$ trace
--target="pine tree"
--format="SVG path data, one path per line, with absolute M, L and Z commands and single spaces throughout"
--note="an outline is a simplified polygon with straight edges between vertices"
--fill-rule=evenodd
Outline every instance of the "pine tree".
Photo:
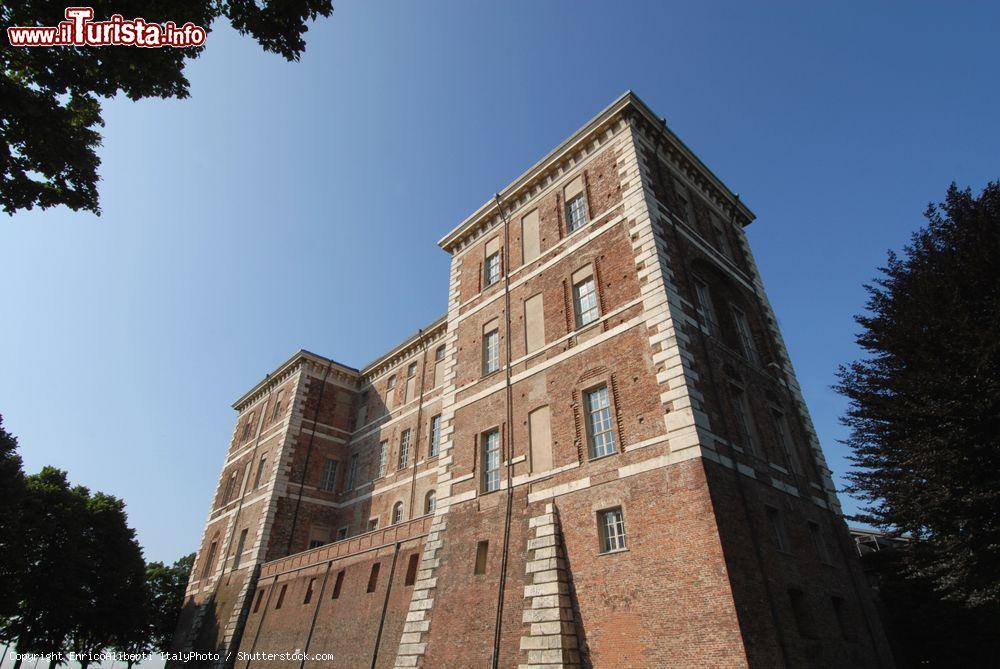
M 868 289 L 867 313 L 855 317 L 862 330 L 856 339 L 866 357 L 840 369 L 838 390 L 850 400 L 844 423 L 851 431 L 846 443 L 852 450 L 848 491 L 866 504 L 858 519 L 913 538 L 903 557 L 909 573 L 929 581 L 943 596 L 970 606 L 993 605 L 1000 601 L 1000 432 L 1000 183 L 992 182 L 977 197 L 952 185 L 943 204 L 926 209 L 927 225 L 916 232 L 900 256 L 891 252 L 879 276 Z

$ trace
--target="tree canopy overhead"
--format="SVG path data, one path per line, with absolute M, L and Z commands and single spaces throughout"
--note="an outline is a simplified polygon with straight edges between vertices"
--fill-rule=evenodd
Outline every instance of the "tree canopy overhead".
M 943 203 L 926 209 L 927 225 L 915 233 L 901 254 L 890 253 L 881 275 L 868 287 L 867 313 L 855 318 L 862 329 L 856 340 L 867 356 L 841 369 L 839 389 L 850 401 L 844 421 L 851 431 L 846 443 L 853 451 L 848 491 L 867 503 L 859 519 L 914 537 L 904 556 L 913 575 L 929 580 L 945 597 L 973 606 L 1000 602 L 1000 418 L 1000 183 L 992 182 L 977 196 L 952 184 Z
M 101 99 L 122 94 L 133 100 L 152 97 L 186 98 L 190 87 L 183 70 L 188 61 L 199 56 L 204 47 L 152 49 L 120 46 L 90 47 L 5 47 L 0 52 L 4 73 L 0 80 L 0 205 L 8 215 L 37 206 L 43 209 L 58 205 L 99 214 L 98 177 L 101 116 Z M 265 50 L 296 61 L 304 51 L 307 22 L 333 13 L 331 0 L 92 0 L 96 20 L 106 20 L 113 14 L 159 23 L 173 21 L 180 25 L 189 21 L 208 30 L 216 18 L 224 18 L 241 34 L 253 36 Z M 0 3 L 0 21 L 5 26 L 54 26 L 64 19 L 66 3 L 53 0 L 21 0 Z

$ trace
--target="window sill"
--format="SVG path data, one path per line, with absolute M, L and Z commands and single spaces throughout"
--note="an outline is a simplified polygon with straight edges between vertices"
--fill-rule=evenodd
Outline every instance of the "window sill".
M 590 457 L 588 458 L 588 462 L 595 462 L 609 458 L 619 454 L 617 450 L 611 453 L 603 455 Z
M 629 552 L 629 548 L 624 548 L 607 551 L 599 552 L 597 557 L 608 556 L 612 556 L 620 554 Z

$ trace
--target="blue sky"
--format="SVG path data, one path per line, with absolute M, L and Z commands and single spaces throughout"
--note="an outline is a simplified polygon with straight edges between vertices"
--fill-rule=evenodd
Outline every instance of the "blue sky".
M 69 470 L 72 481 L 124 497 L 149 559 L 172 560 L 195 549 L 234 421 L 230 403 L 300 347 L 361 366 L 445 311 L 448 258 L 435 241 L 627 88 L 636 91 L 758 215 L 748 234 L 830 463 L 838 477 L 847 469 L 838 421 L 845 404 L 830 388 L 837 365 L 856 357 L 853 316 L 864 304 L 863 289 L 890 247 L 900 247 L 952 180 L 975 189 L 1000 176 L 1000 89 L 996 85 L 998 7 L 984 2 L 812 3 L 370 2 L 344 0 L 332 17 L 311 27 L 303 61 L 289 64 L 217 23 L 202 57 L 189 65 L 190 99 L 106 103 L 101 190 L 103 217 L 52 209 L 0 220 L 0 304 L 0 413 L 19 439 L 28 472 L 50 464 Z

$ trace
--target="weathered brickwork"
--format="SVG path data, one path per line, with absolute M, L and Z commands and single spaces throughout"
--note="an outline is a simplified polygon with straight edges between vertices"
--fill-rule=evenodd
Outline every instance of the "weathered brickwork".
M 177 650 L 243 652 L 219 663 L 236 669 L 330 667 L 892 667 L 892 660 L 852 552 L 833 485 L 743 229 L 754 216 L 633 94 L 627 93 L 439 241 L 452 258 L 446 314 L 367 366 L 358 370 L 302 350 L 236 402 L 238 417 L 201 543 L 174 645 Z M 309 655 L 262 659 L 254 653 Z

